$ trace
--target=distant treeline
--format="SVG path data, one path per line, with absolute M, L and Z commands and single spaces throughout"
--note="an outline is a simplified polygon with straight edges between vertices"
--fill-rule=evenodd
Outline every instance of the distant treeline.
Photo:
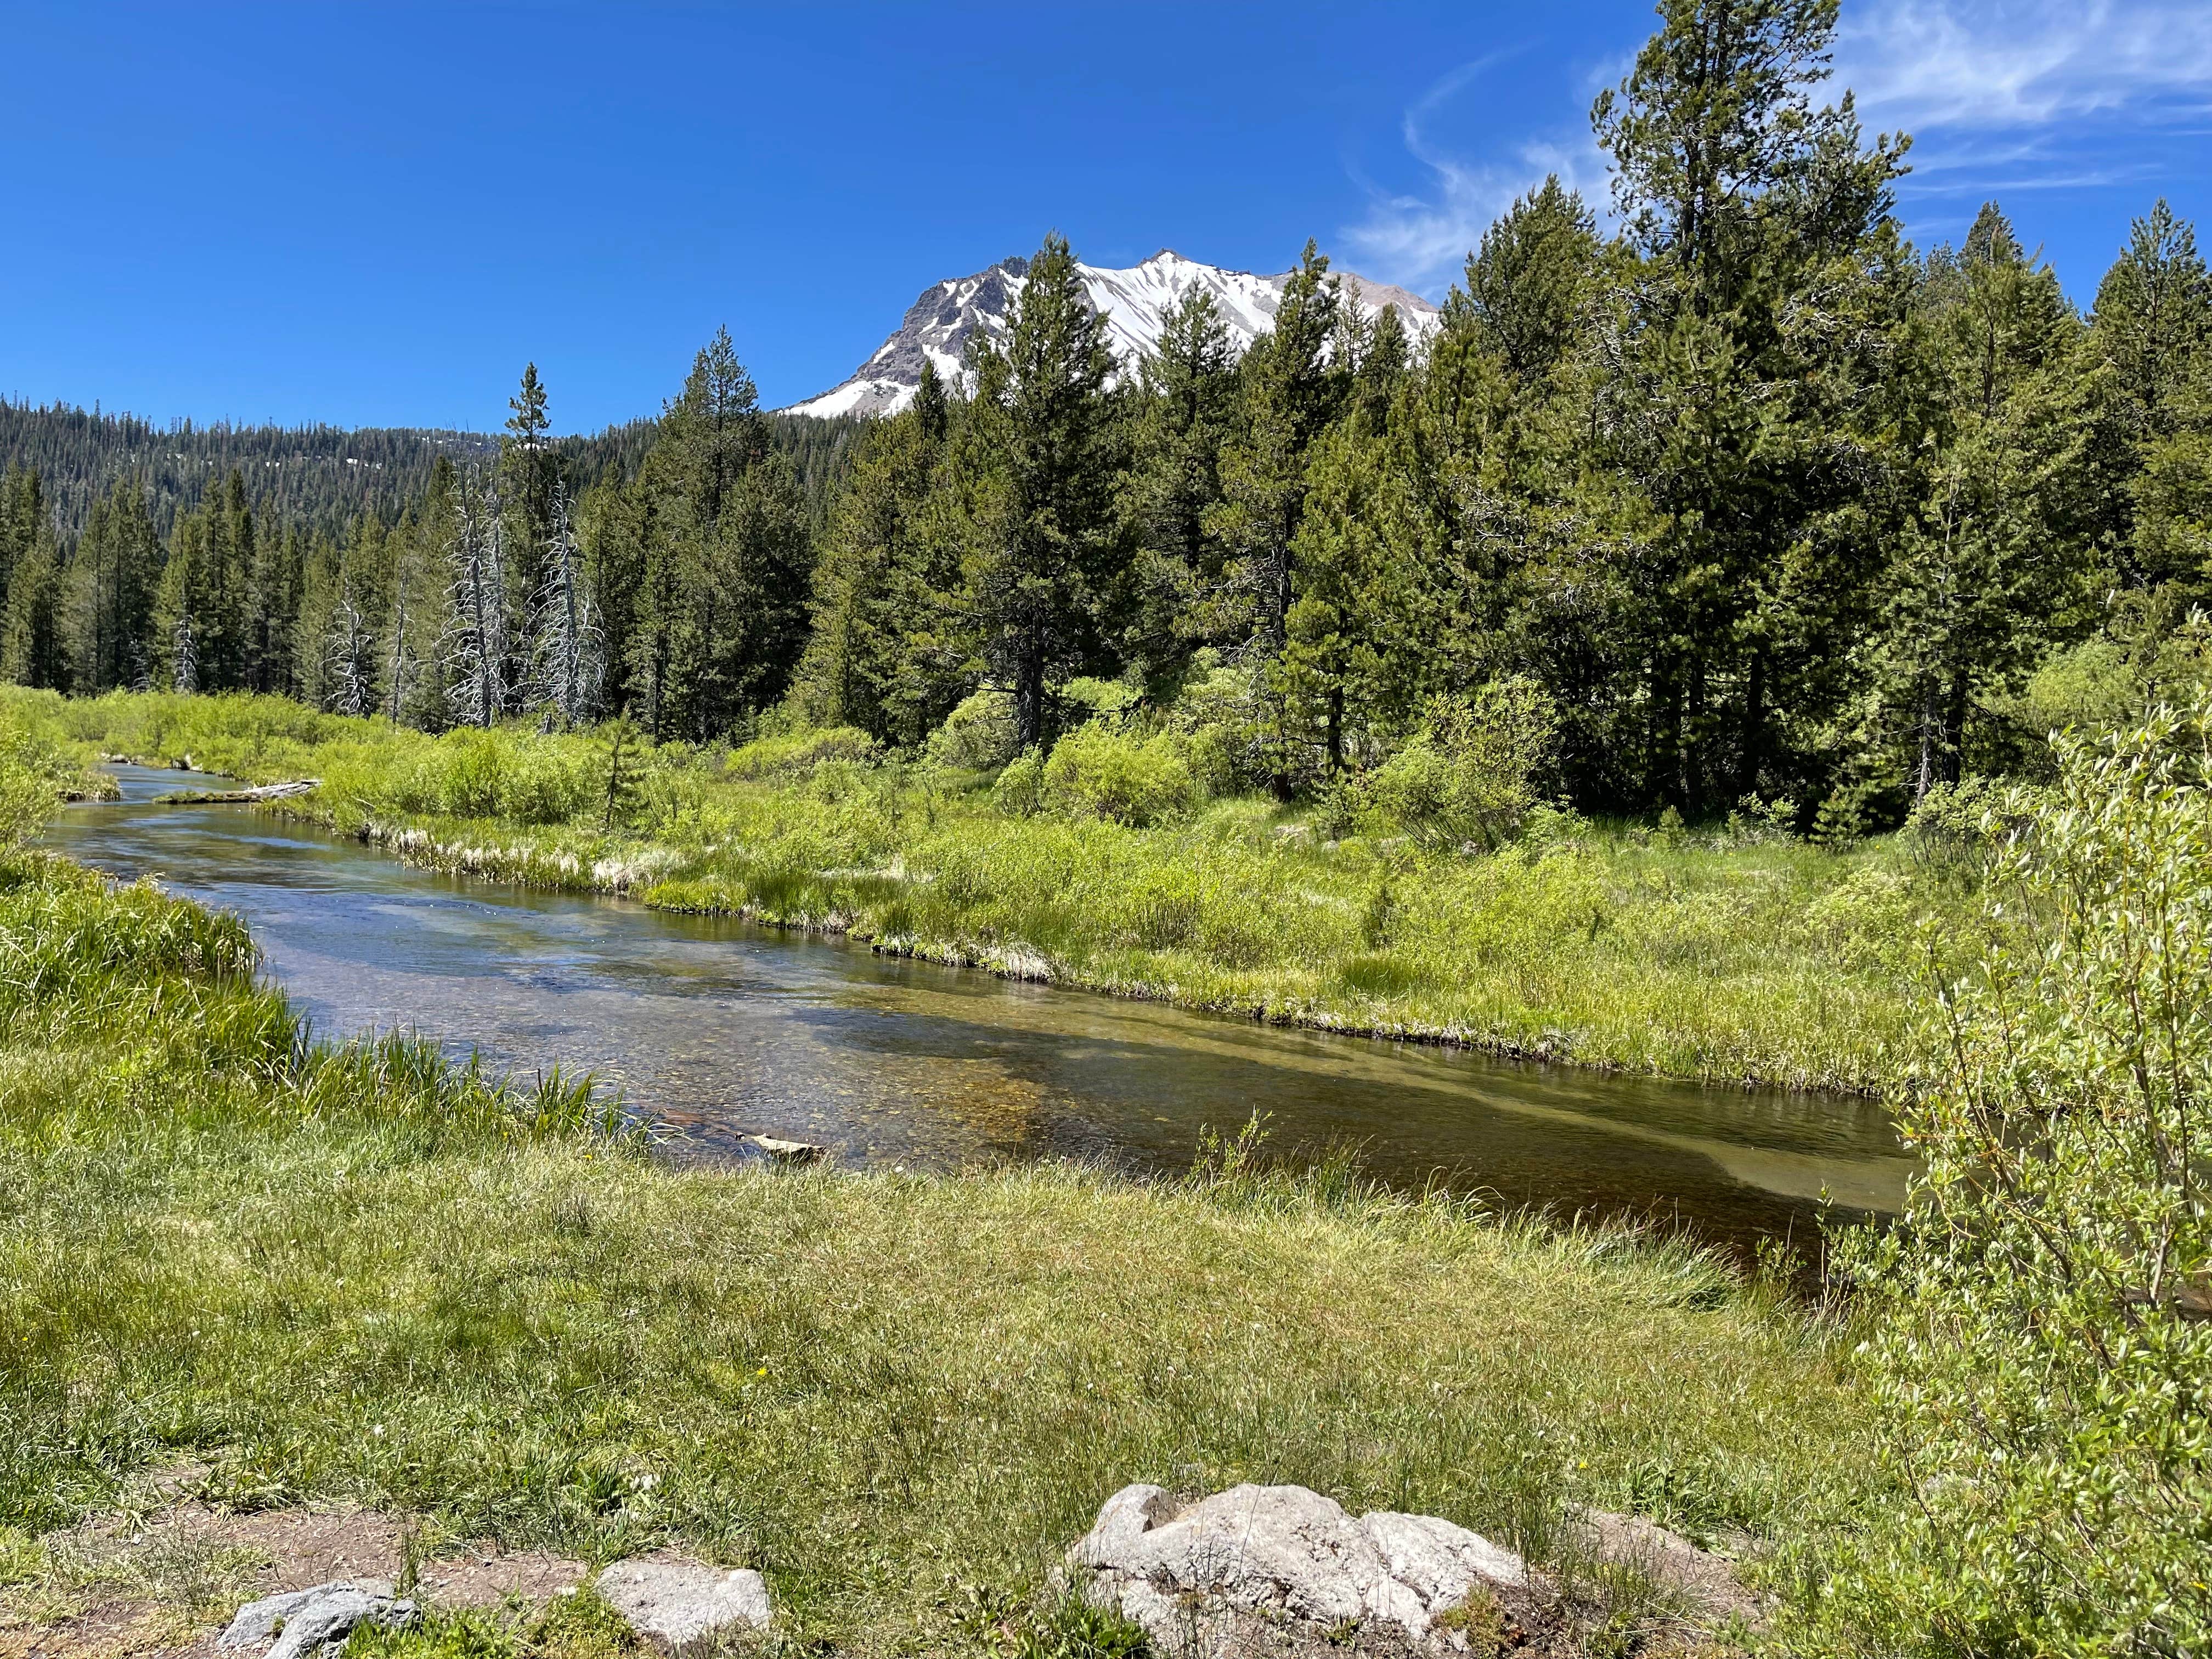
M 499 435 L 445 429 L 206 425 L 183 421 L 161 428 L 132 416 L 102 413 L 59 404 L 40 406 L 0 398 L 0 471 L 36 471 L 57 533 L 66 544 L 83 532 L 94 501 L 125 480 L 142 490 L 154 526 L 163 536 L 237 471 L 258 511 L 284 525 L 340 537 L 365 512 L 389 524 L 422 499 L 441 457 L 465 467 L 496 459 Z M 633 476 L 655 438 L 658 422 L 644 417 L 594 434 L 552 440 L 565 475 L 580 491 L 615 472 Z M 854 422 L 769 416 L 778 442 L 788 448 L 815 508 L 825 501 Z
M 1909 140 L 1863 134 L 1849 100 L 1821 100 L 1834 7 L 1812 0 L 1739 9 L 1680 3 L 1593 120 L 1613 164 L 1617 234 L 1555 179 L 1516 203 L 1481 238 L 1431 339 L 1413 341 L 1394 312 L 1367 324 L 1310 246 L 1266 335 L 1239 359 L 1208 300 L 1188 295 L 1136 374 L 1118 374 L 1064 241 L 1047 240 L 1002 339 L 976 338 L 963 386 L 927 381 L 911 409 L 887 421 L 817 422 L 763 414 L 726 334 L 708 346 L 660 419 L 586 440 L 553 440 L 533 368 L 501 435 L 191 431 L 20 409 L 0 539 L 8 599 L 0 672 L 40 685 L 253 686 L 416 724 L 629 714 L 660 738 L 711 742 L 772 710 L 916 750 L 969 699 L 997 698 L 1012 744 L 1045 749 L 1109 679 L 1123 718 L 1224 732 L 1242 781 L 1288 796 L 1328 790 L 1401 754 L 1458 752 L 1543 732 L 1547 786 L 1584 808 L 1717 815 L 1741 805 L 1838 832 L 1897 819 L 1939 783 L 2044 764 L 2048 726 L 2120 711 L 2202 667 L 2193 611 L 2212 599 L 2212 286 L 2190 226 L 2156 204 L 2081 313 L 1992 203 L 1959 247 L 1912 248 L 1891 211 Z

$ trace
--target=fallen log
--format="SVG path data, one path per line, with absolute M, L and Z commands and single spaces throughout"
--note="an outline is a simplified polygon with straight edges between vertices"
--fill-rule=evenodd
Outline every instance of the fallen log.
M 155 804 L 241 804 L 279 799 L 303 794 L 319 787 L 319 779 L 306 779 L 225 791 L 176 791 L 155 797 Z

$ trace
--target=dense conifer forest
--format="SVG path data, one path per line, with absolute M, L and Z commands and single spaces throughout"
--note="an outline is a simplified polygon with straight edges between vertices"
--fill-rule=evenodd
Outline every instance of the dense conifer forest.
M 1104 701 L 1156 722 L 1215 731 L 1237 781 L 1291 798 L 1351 784 L 1405 752 L 1540 737 L 1549 787 L 1583 809 L 1717 816 L 1744 806 L 1834 834 L 1893 823 L 1938 783 L 2047 767 L 2045 731 L 2136 705 L 2197 656 L 2212 503 L 2212 289 L 2191 226 L 2151 202 L 2082 313 L 2000 203 L 1984 205 L 1960 246 L 1913 247 L 1894 215 L 1910 139 L 1869 133 L 1826 81 L 1832 7 L 1761 7 L 1715 41 L 1672 20 L 1592 115 L 1614 170 L 1610 222 L 1555 178 L 1522 198 L 1481 237 L 1432 340 L 1416 345 L 1392 313 L 1364 324 L 1310 245 L 1269 336 L 1237 360 L 1207 299 L 1193 295 L 1134 373 L 1118 374 L 1061 239 L 1047 239 L 1004 342 L 977 340 L 966 388 L 928 380 L 908 411 L 874 423 L 766 416 L 726 331 L 708 344 L 660 417 L 584 440 L 553 436 L 547 387 L 529 370 L 502 434 L 150 427 L 80 411 L 0 407 L 0 574 L 7 592 L 0 674 L 34 687 L 268 690 L 429 729 L 521 716 L 561 725 L 627 714 L 658 738 L 708 742 L 775 722 L 850 726 L 913 750 L 980 696 L 1004 711 L 995 760 L 1044 747 Z

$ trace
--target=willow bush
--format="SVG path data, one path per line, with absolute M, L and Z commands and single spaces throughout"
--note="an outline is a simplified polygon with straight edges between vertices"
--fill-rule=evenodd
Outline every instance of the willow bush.
M 2212 1155 L 2212 697 L 2100 742 L 2062 739 L 2060 781 L 2004 836 L 1986 900 L 1997 931 L 1977 968 L 1939 997 L 1929 1034 L 1942 1056 L 1929 1088 L 1903 1110 L 1903 1129 L 1927 1165 L 1903 1224 L 1863 1262 L 1883 1318 L 1869 1353 L 1892 1463 L 1912 1496 L 1829 1588 L 1833 1616 L 1862 1652 L 1997 1655 L 2177 1655 L 2212 1651 L 2212 1224 L 2206 1210 Z

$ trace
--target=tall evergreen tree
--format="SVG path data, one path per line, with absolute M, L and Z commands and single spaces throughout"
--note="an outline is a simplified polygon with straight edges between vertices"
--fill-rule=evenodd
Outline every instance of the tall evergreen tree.
M 93 694 L 141 684 L 149 672 L 148 632 L 162 550 L 140 489 L 134 482 L 118 481 L 108 495 L 94 502 L 70 565 L 68 599 L 70 651 L 76 689 Z
M 1467 326 L 1519 383 L 1526 386 L 1548 374 L 1568 352 L 1601 253 L 1594 215 L 1577 193 L 1566 190 L 1553 173 L 1536 190 L 1519 198 L 1484 234 L 1479 247 L 1467 260 L 1464 290 L 1455 290 L 1443 326 Z
M 508 605 L 518 615 L 526 611 L 541 578 L 544 555 L 551 530 L 554 498 L 559 482 L 559 459 L 550 436 L 546 392 L 533 362 L 526 365 L 516 396 L 509 400 L 510 415 L 502 436 L 497 483 L 505 518 L 504 541 L 509 579 L 514 586 Z M 520 661 L 509 666 L 510 678 L 518 678 L 527 665 Z M 520 651 L 527 642 L 518 638 L 513 644 Z
M 30 553 L 43 532 L 49 528 L 50 518 L 40 476 L 35 467 L 22 467 L 11 461 L 0 480 L 0 593 L 3 593 L 16 563 Z
M 209 514 L 199 511 L 179 520 L 154 597 L 149 647 L 152 683 L 164 690 L 189 694 L 202 690 L 210 629 L 207 617 L 211 586 L 210 577 Z
M 645 486 L 662 496 L 643 560 L 644 577 L 631 634 L 632 675 L 657 738 L 681 733 L 705 742 L 781 697 L 803 644 L 810 562 L 805 498 L 787 459 L 774 451 L 755 388 L 724 328 L 698 355 L 683 391 L 663 415 L 662 436 L 644 473 Z
M 434 477 L 418 518 L 411 508 L 388 535 L 389 597 L 383 608 L 375 649 L 381 709 L 388 721 L 435 732 L 451 723 L 447 698 L 449 672 L 441 650 L 447 635 L 448 556 L 453 514 L 454 475 L 449 466 Z
M 449 677 L 446 701 L 455 721 L 489 728 L 508 712 L 512 654 L 505 522 L 496 487 L 471 475 L 459 489 L 451 520 L 446 632 L 440 652 Z
M 1219 538 L 1228 557 L 1218 626 L 1236 643 L 1248 640 L 1268 659 L 1281 651 L 1297 591 L 1293 546 L 1305 505 L 1307 453 L 1341 407 L 1350 380 L 1343 366 L 1330 360 L 1340 303 L 1340 283 L 1328 275 L 1328 261 L 1310 241 L 1287 283 L 1271 330 L 1247 352 L 1240 367 L 1243 393 L 1239 435 L 1224 447 L 1219 465 L 1223 501 L 1204 516 L 1208 531 Z
M 2049 267 L 2031 262 L 1995 203 L 1982 208 L 1960 255 L 1930 261 L 1930 343 L 1941 378 L 1943 411 L 1923 506 L 1906 532 L 1892 573 L 1884 662 L 1891 696 L 1910 732 L 1910 786 L 1916 797 L 1959 775 L 1967 720 L 1978 697 L 2024 672 L 2078 612 L 2088 557 L 2089 505 L 2081 497 L 2091 392 L 2080 374 L 2081 325 Z
M 919 744 L 967 689 L 949 600 L 957 581 L 957 552 L 945 532 L 936 471 L 946 446 L 951 412 L 934 368 L 926 362 L 916 397 L 909 409 L 879 423 L 864 441 L 832 518 L 814 574 L 813 628 L 797 677 L 797 693 L 808 715 L 822 724 L 851 724 L 888 743 Z
M 1662 24 L 1620 88 L 1598 98 L 1592 118 L 1615 164 L 1615 199 L 1642 264 L 1615 312 L 1625 362 L 1593 412 L 1606 466 L 1630 489 L 1607 512 L 1627 511 L 1643 547 L 1633 597 L 1642 643 L 1642 795 L 1698 811 L 1758 784 L 1777 759 L 1778 678 L 1794 658 L 1788 631 L 1808 619 L 1804 586 L 1791 572 L 1792 550 L 1849 486 L 1828 455 L 1823 420 L 1855 418 L 1852 399 L 1834 395 L 1834 382 L 1856 374 L 1849 331 L 1818 320 L 1861 308 L 1896 233 L 1888 209 L 1905 144 L 1886 139 L 1863 147 L 1851 99 L 1818 104 L 1833 36 L 1836 0 L 1662 0 Z M 1824 567 L 1820 610 L 1847 613 L 1879 573 L 1866 559 Z
M 1194 283 L 1166 311 L 1156 344 L 1140 361 L 1141 404 L 1133 428 L 1126 503 L 1139 537 L 1135 601 L 1126 634 L 1128 653 L 1156 680 L 1172 668 L 1204 627 L 1193 611 L 1200 594 L 1219 581 L 1226 557 L 1220 539 L 1207 522 L 1222 503 L 1221 453 L 1235 430 L 1237 394 L 1236 357 L 1225 321 L 1211 291 Z
M 2150 650 L 2189 609 L 2212 594 L 2206 525 L 2212 520 L 2212 276 L 2197 249 L 2192 224 L 2177 218 L 2162 198 L 2148 216 L 2134 222 L 2128 243 L 2099 287 L 2090 333 L 2094 356 L 2109 369 L 2111 394 L 2097 454 L 2110 495 L 2105 512 L 2124 586 L 2152 592 L 2148 607 L 2134 603 L 2128 622 Z
M 1029 269 L 1001 349 L 978 331 L 969 348 L 977 387 L 955 463 L 962 471 L 963 592 L 981 661 L 1013 699 L 1018 740 L 1024 748 L 1049 744 L 1058 733 L 1058 685 L 1097 660 L 1103 600 L 1127 560 L 1115 499 L 1119 434 L 1106 386 L 1114 369 L 1103 319 L 1092 307 L 1066 239 L 1048 234 Z
M 64 568 L 51 526 L 40 526 L 27 550 L 17 560 L 9 580 L 4 625 L 0 625 L 0 677 L 17 684 L 63 691 L 70 686 L 70 668 L 61 623 L 64 591 Z
M 354 595 L 352 571 L 342 568 L 325 647 L 325 707 L 332 713 L 359 718 L 374 712 L 378 704 L 376 639 L 367 616 Z

